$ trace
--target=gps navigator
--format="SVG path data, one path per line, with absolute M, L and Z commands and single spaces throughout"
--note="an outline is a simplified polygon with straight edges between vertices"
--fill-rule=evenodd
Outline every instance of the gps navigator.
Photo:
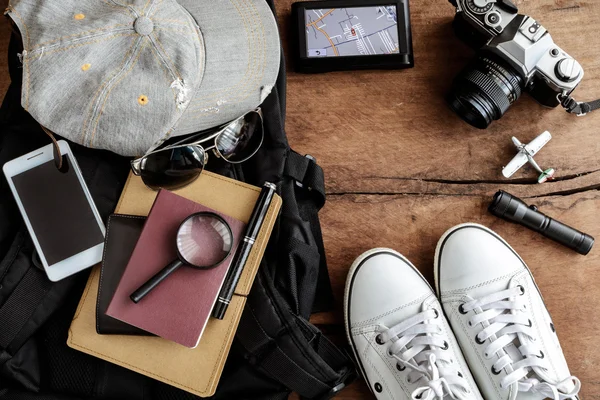
M 383 69 L 408 68 L 414 66 L 408 0 L 330 0 L 301 2 L 292 4 L 292 14 L 296 47 L 295 52 L 295 71 L 309 73 L 359 69 Z

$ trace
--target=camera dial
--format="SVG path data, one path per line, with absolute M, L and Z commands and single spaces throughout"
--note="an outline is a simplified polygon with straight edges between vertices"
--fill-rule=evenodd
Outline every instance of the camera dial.
M 493 7 L 495 2 L 495 0 L 467 0 L 466 2 L 466 6 L 467 6 L 469 10 L 476 14 L 485 14 L 490 11 Z
M 500 25 L 502 21 L 502 19 L 500 13 L 496 11 L 493 11 L 486 14 L 485 19 L 486 24 L 491 27 L 496 27 Z
M 568 82 L 572 82 L 576 80 L 581 75 L 582 71 L 582 67 L 577 61 L 572 58 L 564 58 L 558 62 L 556 66 L 556 74 L 561 81 Z

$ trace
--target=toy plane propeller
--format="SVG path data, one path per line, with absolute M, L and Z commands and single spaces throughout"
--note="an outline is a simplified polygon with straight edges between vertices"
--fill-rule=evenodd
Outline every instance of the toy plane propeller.
M 533 157 L 551 140 L 552 136 L 547 130 L 528 144 L 523 144 L 516 138 L 512 136 L 512 140 L 515 146 L 518 150 L 518 154 L 511 160 L 509 164 L 504 167 L 502 172 L 505 178 L 509 178 L 517 171 L 527 163 L 531 164 L 540 174 L 538 178 L 538 183 L 543 183 L 554 178 L 556 170 L 553 168 L 542 170 Z

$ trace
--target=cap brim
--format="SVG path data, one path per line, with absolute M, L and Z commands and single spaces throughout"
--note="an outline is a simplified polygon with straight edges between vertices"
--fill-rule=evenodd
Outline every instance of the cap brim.
M 179 136 L 212 128 L 233 120 L 261 104 L 274 86 L 278 75 L 280 62 L 280 42 L 275 16 L 265 0 L 177 0 L 195 19 L 203 36 L 205 48 L 205 66 L 202 81 L 196 90 L 193 98 L 177 124 L 172 136 Z

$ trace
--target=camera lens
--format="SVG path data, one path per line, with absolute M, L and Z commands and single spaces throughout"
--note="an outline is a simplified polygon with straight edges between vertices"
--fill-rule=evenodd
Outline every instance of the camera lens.
M 499 119 L 520 96 L 524 87 L 524 80 L 519 73 L 506 62 L 493 54 L 485 54 L 479 56 L 456 77 L 447 99 L 449 106 L 466 122 L 480 129 L 485 129 L 495 120 Z

